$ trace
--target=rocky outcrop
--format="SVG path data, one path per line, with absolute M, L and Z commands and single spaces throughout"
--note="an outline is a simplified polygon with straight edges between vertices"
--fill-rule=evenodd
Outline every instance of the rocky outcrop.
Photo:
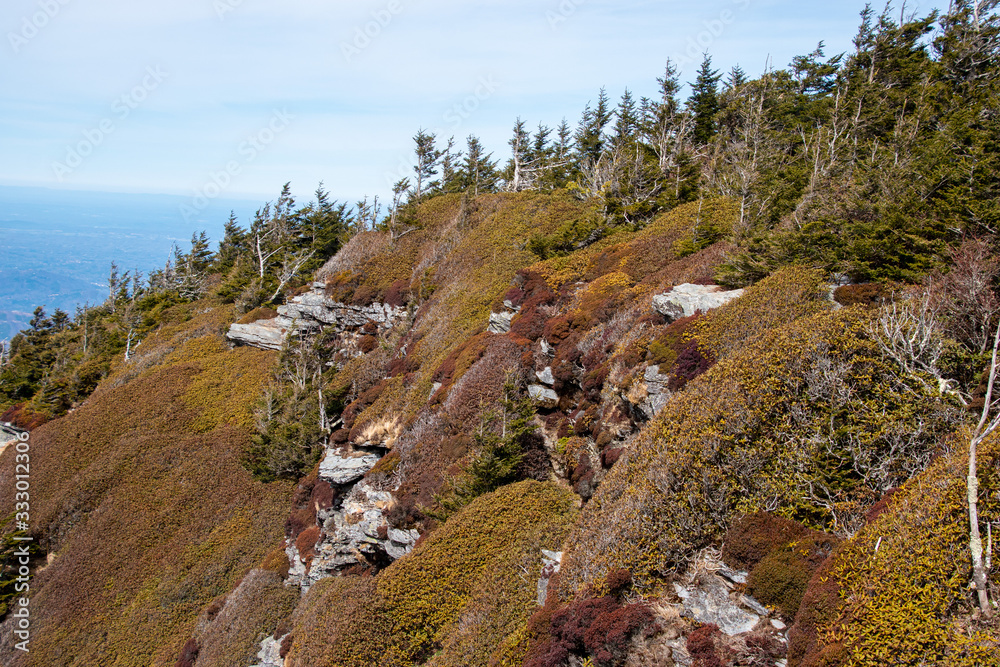
M 19 435 L 26 432 L 13 426 L 10 423 L 4 422 L 0 424 L 0 447 L 6 446 L 6 445 L 16 441 L 19 439 Z
M 277 308 L 278 317 L 246 324 L 232 324 L 226 337 L 236 343 L 267 349 L 280 350 L 289 335 L 315 332 L 324 328 L 331 328 L 338 333 L 357 330 L 371 323 L 381 330 L 387 330 L 406 313 L 405 309 L 379 303 L 363 306 L 355 306 L 334 301 L 326 296 L 324 283 L 317 281 L 309 292 L 292 298 L 288 303 Z
M 335 575 L 347 567 L 360 564 L 364 565 L 381 560 L 386 562 L 400 558 L 410 552 L 419 537 L 418 531 L 391 529 L 383 513 L 394 503 L 390 492 L 377 490 L 365 482 L 359 482 L 338 507 L 319 511 L 318 520 L 322 522 L 321 536 L 314 548 L 311 560 L 307 563 L 293 543 L 285 548 L 290 563 L 289 583 L 300 585 L 305 591 L 319 580 Z
M 269 635 L 262 640 L 261 645 L 261 649 L 257 655 L 257 662 L 250 667 L 283 667 L 285 661 L 281 656 L 281 644 L 285 637 L 277 639 Z
M 648 366 L 644 374 L 644 379 L 647 395 L 640 408 L 647 419 L 651 419 L 659 413 L 665 406 L 672 394 L 667 385 L 670 376 L 659 373 L 659 366 Z
M 233 323 L 227 335 L 228 339 L 237 343 L 265 349 L 280 350 L 290 331 L 295 328 L 294 323 L 286 318 L 275 318 L 277 319 L 263 320 L 249 324 Z
M 348 485 L 361 479 L 381 458 L 380 454 L 361 452 L 349 453 L 342 449 L 332 449 L 327 451 L 326 455 L 320 464 L 319 477 L 335 487 Z
M 558 406 L 559 402 L 559 395 L 551 389 L 542 385 L 530 385 L 528 388 L 528 393 L 533 403 L 537 406 L 544 409 L 552 409 Z
M 683 615 L 703 624 L 716 624 L 722 633 L 732 636 L 748 632 L 755 628 L 762 617 L 745 606 L 730 599 L 730 591 L 724 584 L 724 579 L 715 575 L 707 575 L 695 588 L 688 588 L 677 583 L 673 584 L 676 592 L 683 602 Z
M 514 314 L 510 312 L 503 312 L 501 313 L 491 313 L 488 328 L 488 332 L 498 334 L 504 334 L 509 332 Z
M 513 318 L 520 312 L 521 308 L 514 306 L 511 301 L 506 300 L 502 303 L 505 310 L 495 313 L 491 313 L 487 330 L 488 332 L 498 334 L 505 334 L 510 331 Z
M 694 566 L 685 581 L 674 582 L 675 593 L 681 601 L 681 615 L 702 624 L 715 624 L 725 634 L 733 636 L 749 632 L 757 628 L 761 620 L 770 616 L 770 610 L 751 597 L 741 592 L 747 580 L 747 573 L 733 570 L 714 558 L 708 556 Z M 772 622 L 773 627 L 779 631 L 785 629 L 779 620 L 780 628 Z
M 703 285 L 684 284 L 674 287 L 670 292 L 652 297 L 653 309 L 663 315 L 670 321 L 691 316 L 699 312 L 706 312 L 720 307 L 738 298 L 743 295 L 744 290 L 725 291 L 718 285 Z

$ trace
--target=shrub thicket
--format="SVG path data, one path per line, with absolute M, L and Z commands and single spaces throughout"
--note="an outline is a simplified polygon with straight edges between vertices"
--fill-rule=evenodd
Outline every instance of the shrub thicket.
M 1000 636 L 995 625 L 979 624 L 971 619 L 975 593 L 968 587 L 971 576 L 966 495 L 967 455 L 960 445 L 954 453 L 942 458 L 892 496 L 887 509 L 853 539 L 843 545 L 827 565 L 814 576 L 790 635 L 789 664 L 798 667 L 896 664 L 901 665 L 942 664 L 968 666 L 1000 665 Z M 993 437 L 979 448 L 980 520 L 985 524 L 1000 519 L 1000 438 Z M 993 562 L 1000 554 L 994 542 Z
M 629 567 L 641 587 L 650 587 L 672 570 L 683 567 L 697 549 L 720 540 L 726 528 L 741 514 L 776 506 L 779 514 L 836 532 L 849 533 L 863 523 L 865 510 L 888 489 L 897 486 L 926 465 L 942 436 L 954 426 L 956 415 L 941 398 L 927 393 L 922 384 L 902 377 L 894 364 L 883 358 L 867 333 L 863 311 L 846 310 L 805 317 L 754 338 L 740 351 L 731 354 L 673 398 L 655 422 L 636 439 L 624 464 L 615 465 L 588 506 L 570 541 L 561 587 L 561 595 L 573 598 L 611 567 Z M 701 330 L 710 333 L 721 322 L 744 323 L 723 313 L 716 324 Z M 723 330 L 723 341 L 733 337 Z
M 509 640 L 524 627 L 535 607 L 536 583 L 541 566 L 541 549 L 558 547 L 576 516 L 572 494 L 554 485 L 527 481 L 507 486 L 475 500 L 429 536 L 410 555 L 394 563 L 373 580 L 354 577 L 323 581 L 312 589 L 295 616 L 293 632 L 295 639 L 289 655 L 290 667 L 367 667 L 374 664 L 396 667 L 421 663 L 438 667 L 486 666 L 517 646 Z

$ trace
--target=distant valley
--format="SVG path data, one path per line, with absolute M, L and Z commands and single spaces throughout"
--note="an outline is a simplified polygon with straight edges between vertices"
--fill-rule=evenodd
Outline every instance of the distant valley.
M 247 200 L 215 200 L 195 218 L 185 219 L 180 208 L 189 198 L 177 196 L 66 191 L 21 187 L 0 187 L 0 340 L 8 340 L 26 326 L 36 306 L 44 306 L 48 312 L 61 308 L 72 315 L 77 305 L 103 302 L 107 295 L 106 282 L 112 260 L 124 271 L 137 269 L 145 274 L 164 265 L 175 242 L 184 249 L 194 231 L 206 231 L 215 243 L 221 237 L 223 225 L 231 209 L 246 224 L 259 203 Z

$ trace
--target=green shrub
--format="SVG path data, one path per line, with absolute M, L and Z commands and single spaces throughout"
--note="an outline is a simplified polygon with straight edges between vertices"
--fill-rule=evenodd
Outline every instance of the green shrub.
M 968 586 L 971 576 L 966 495 L 967 454 L 956 437 L 957 449 L 912 480 L 893 496 L 886 511 L 838 550 L 822 577 L 814 577 L 790 636 L 790 666 L 854 666 L 945 664 L 967 666 L 1000 665 L 1000 634 L 995 625 L 977 625 L 971 619 L 975 594 Z M 980 520 L 985 524 L 1000 519 L 1000 438 L 993 437 L 979 448 Z M 1000 553 L 994 543 L 994 563 Z
M 830 532 L 846 534 L 863 524 L 865 512 L 887 489 L 901 484 L 930 459 L 942 436 L 953 428 L 959 414 L 939 397 L 900 376 L 896 366 L 882 357 L 875 342 L 868 338 L 865 313 L 854 310 L 816 313 L 758 336 L 676 394 L 656 419 L 631 444 L 628 457 L 609 471 L 570 539 L 559 590 L 564 599 L 577 596 L 611 568 L 629 568 L 641 589 L 655 589 L 667 574 L 686 565 L 697 549 L 720 542 L 727 528 L 742 514 L 757 512 L 770 505 L 779 514 Z M 826 489 L 824 496 L 810 494 L 809 487 Z
M 397 667 L 420 664 L 438 667 L 485 667 L 507 639 L 524 626 L 535 607 L 536 583 L 541 564 L 541 549 L 558 548 L 576 516 L 574 495 L 552 484 L 525 481 L 477 498 L 422 541 L 413 553 L 393 563 L 374 580 L 351 577 L 322 581 L 313 588 L 296 614 L 293 630 L 295 639 L 288 657 L 290 667 L 366 667 L 375 664 Z

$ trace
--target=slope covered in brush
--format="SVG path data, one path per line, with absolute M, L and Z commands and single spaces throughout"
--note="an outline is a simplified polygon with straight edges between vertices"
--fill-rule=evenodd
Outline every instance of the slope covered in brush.
M 292 489 L 286 482 L 262 486 L 239 465 L 239 454 L 250 438 L 252 407 L 267 376 L 274 355 L 251 349 L 228 350 L 222 335 L 231 318 L 231 309 L 209 300 L 171 309 L 157 332 L 145 340 L 129 364 L 119 363 L 97 393 L 72 413 L 31 432 L 32 533 L 46 556 L 31 583 L 33 637 L 29 653 L 14 651 L 10 624 L 4 625 L 3 662 L 8 665 L 156 665 L 173 666 L 203 607 L 227 592 L 278 543 Z M 14 476 L 4 474 L 1 493 L 13 498 Z M 281 586 L 259 599 L 263 607 L 280 598 Z M 259 641 L 256 628 L 241 649 Z

